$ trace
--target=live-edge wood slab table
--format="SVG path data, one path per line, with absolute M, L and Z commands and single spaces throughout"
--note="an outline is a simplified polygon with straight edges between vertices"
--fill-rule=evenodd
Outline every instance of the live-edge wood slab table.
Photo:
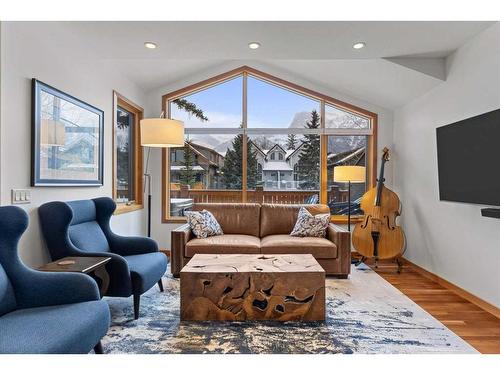
M 195 321 L 216 320 L 267 320 L 288 321 L 292 320 L 307 321 L 321 321 L 325 319 L 325 272 L 311 254 L 290 255 L 286 254 L 273 255 L 265 254 L 196 254 L 180 272 L 181 320 Z

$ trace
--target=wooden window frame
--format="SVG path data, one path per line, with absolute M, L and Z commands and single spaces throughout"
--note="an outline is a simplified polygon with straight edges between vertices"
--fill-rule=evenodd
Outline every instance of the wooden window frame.
M 112 129 L 113 167 L 113 179 L 112 183 L 113 189 L 113 200 L 117 200 L 117 186 L 116 182 L 117 176 L 117 164 L 116 141 L 117 113 L 118 106 L 129 112 L 134 114 L 133 134 L 134 140 L 133 156 L 134 160 L 133 180 L 134 184 L 134 202 L 130 203 L 116 203 L 117 207 L 114 213 L 116 215 L 138 210 L 144 209 L 143 200 L 143 149 L 140 140 L 140 129 L 139 125 L 140 121 L 144 116 L 144 112 L 143 108 L 133 102 L 117 92 L 113 90 L 113 125 Z
M 320 103 L 320 127 L 321 131 L 320 138 L 320 203 L 327 204 L 327 166 L 325 162 L 327 158 L 327 148 L 328 136 L 335 135 L 358 135 L 351 132 L 329 128 L 325 129 L 325 105 L 331 105 L 352 113 L 368 118 L 370 122 L 370 134 L 359 134 L 367 136 L 368 140 L 367 144 L 366 163 L 369 167 L 367 173 L 367 189 L 376 186 L 378 117 L 377 113 L 372 112 L 362 108 L 315 91 L 247 66 L 240 67 L 166 94 L 162 96 L 162 110 L 170 119 L 170 102 L 174 100 L 212 87 L 240 76 L 243 76 L 242 115 L 242 124 L 244 129 L 242 154 L 243 158 L 242 165 L 246 165 L 248 127 L 247 126 L 247 79 L 249 75 L 279 87 L 316 100 Z M 186 218 L 169 216 L 170 208 L 169 204 L 170 196 L 169 153 L 165 147 L 162 151 L 162 223 L 186 223 Z M 247 202 L 247 184 L 246 167 L 242 172 L 242 202 Z M 348 223 L 346 215 L 332 215 L 331 221 L 340 224 Z M 351 222 L 361 221 L 361 217 L 351 217 Z

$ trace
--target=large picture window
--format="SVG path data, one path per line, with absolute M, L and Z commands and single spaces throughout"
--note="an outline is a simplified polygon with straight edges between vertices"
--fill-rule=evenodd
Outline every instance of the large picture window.
M 184 210 L 188 210 L 197 202 L 319 203 L 328 204 L 334 221 L 345 221 L 347 203 L 344 184 L 334 182 L 334 166 L 345 165 L 366 166 L 366 182 L 353 186 L 352 203 L 356 214 L 361 215 L 359 201 L 364 192 L 375 184 L 376 156 L 376 114 L 329 97 L 248 67 L 243 67 L 163 96 L 163 106 L 169 117 L 185 122 L 186 134 L 184 147 L 170 149 L 164 153 L 163 216 L 165 222 L 183 221 Z

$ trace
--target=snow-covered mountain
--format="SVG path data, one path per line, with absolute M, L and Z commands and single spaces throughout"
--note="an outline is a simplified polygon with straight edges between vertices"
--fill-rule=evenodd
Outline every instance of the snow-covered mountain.
M 355 150 L 366 145 L 365 138 L 364 136 L 330 136 L 328 140 L 328 154 L 332 153 L 336 154 L 351 150 Z
M 223 155 L 227 152 L 227 149 L 231 147 L 235 135 L 225 134 L 193 134 L 189 136 L 193 142 L 213 149 Z M 339 153 L 365 146 L 365 136 L 330 136 L 328 142 L 328 153 Z M 328 114 L 327 123 L 327 127 L 333 127 L 335 123 L 337 127 L 344 127 L 348 126 L 357 127 L 366 126 L 357 117 L 340 111 L 335 111 Z M 275 135 L 267 135 L 252 135 L 251 138 L 260 149 L 270 149 L 274 144 L 278 144 L 286 149 L 287 134 Z M 307 123 L 311 117 L 311 112 L 296 112 L 288 128 L 305 128 Z M 304 138 L 298 134 L 297 139 L 299 142 Z
M 290 122 L 289 128 L 305 128 L 308 121 L 310 121 L 311 117 L 311 113 L 309 112 L 297 112 L 294 116 L 291 123 Z

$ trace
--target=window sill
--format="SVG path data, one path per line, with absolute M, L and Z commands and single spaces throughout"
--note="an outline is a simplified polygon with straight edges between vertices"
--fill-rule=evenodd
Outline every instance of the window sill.
M 113 214 L 118 215 L 126 213 L 143 209 L 145 207 L 141 204 L 134 203 L 129 205 L 125 203 L 117 203 L 116 205 L 116 209 Z
M 162 219 L 162 223 L 167 224 L 179 224 L 186 223 L 187 221 L 185 217 L 170 217 L 168 218 L 164 218 Z

